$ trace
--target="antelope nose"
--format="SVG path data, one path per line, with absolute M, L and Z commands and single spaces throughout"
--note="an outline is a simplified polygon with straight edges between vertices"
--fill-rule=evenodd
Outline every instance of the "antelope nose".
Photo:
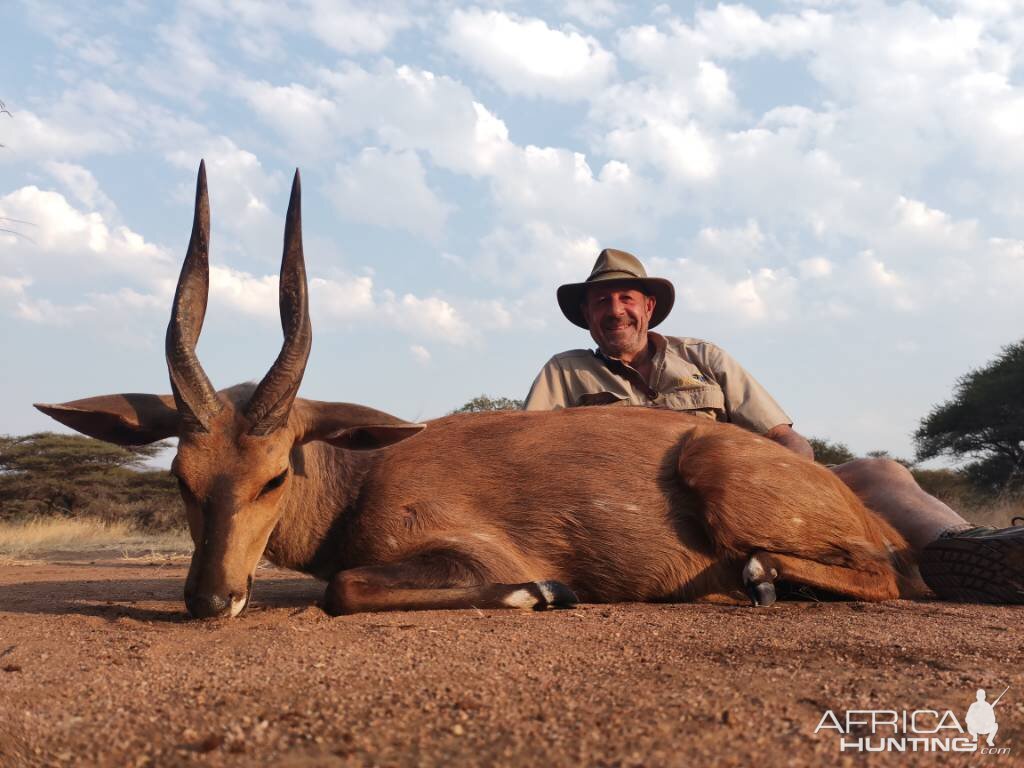
M 228 609 L 228 601 L 224 598 L 217 595 L 192 595 L 186 597 L 186 607 L 190 615 L 196 618 L 212 618 L 224 615 Z

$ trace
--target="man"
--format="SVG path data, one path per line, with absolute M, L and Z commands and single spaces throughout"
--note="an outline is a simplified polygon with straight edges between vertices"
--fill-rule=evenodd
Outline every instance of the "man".
M 525 403 L 526 410 L 613 404 L 643 406 L 685 411 L 716 420 L 732 422 L 764 436 L 811 460 L 814 452 L 807 440 L 792 428 L 792 421 L 764 388 L 727 353 L 709 342 L 688 338 L 668 337 L 649 331 L 667 317 L 674 302 L 674 288 L 668 280 L 650 277 L 635 255 L 609 248 L 601 252 L 589 277 L 584 282 L 559 286 L 557 297 L 562 313 L 575 325 L 588 329 L 598 349 L 566 351 L 551 358 L 536 378 Z M 858 459 L 832 469 L 874 511 L 891 523 L 917 552 L 922 576 L 937 595 L 945 599 L 977 602 L 1024 603 L 1024 527 L 997 529 L 973 527 L 944 503 L 922 491 L 907 468 L 888 459 Z
M 994 739 L 998 729 L 998 724 L 995 717 L 994 708 L 999 699 L 990 704 L 986 701 L 986 693 L 984 689 L 978 689 L 976 695 L 976 701 L 970 705 L 965 718 L 968 732 L 977 743 L 979 734 L 986 736 L 987 747 L 995 747 Z

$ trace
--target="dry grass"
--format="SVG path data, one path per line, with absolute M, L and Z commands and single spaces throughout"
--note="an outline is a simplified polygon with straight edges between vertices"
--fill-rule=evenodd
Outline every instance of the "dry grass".
M 91 518 L 35 518 L 27 521 L 0 523 L 0 561 L 10 561 L 42 556 L 54 552 L 82 552 L 119 554 L 123 557 L 164 557 L 190 554 L 193 545 L 186 532 L 144 532 L 124 522 L 107 522 Z
M 1010 496 L 973 504 L 967 502 L 958 510 L 965 519 L 977 525 L 986 525 L 999 528 L 1010 526 L 1014 517 L 1024 517 L 1024 498 Z

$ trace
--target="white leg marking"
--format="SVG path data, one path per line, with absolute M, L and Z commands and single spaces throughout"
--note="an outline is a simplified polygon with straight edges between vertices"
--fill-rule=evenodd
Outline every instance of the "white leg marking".
M 555 595 L 548 582 L 534 582 L 542 594 L 549 605 L 553 605 L 555 602 Z
M 762 580 L 766 573 L 764 568 L 756 556 L 751 556 L 743 570 L 742 576 L 745 584 Z
M 538 602 L 535 596 L 525 589 L 519 589 L 509 595 L 503 600 L 503 604 L 509 607 L 528 609 L 533 608 Z

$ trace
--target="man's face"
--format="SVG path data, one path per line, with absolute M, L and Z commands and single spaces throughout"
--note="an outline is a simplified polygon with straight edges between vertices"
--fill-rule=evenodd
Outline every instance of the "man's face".
M 617 358 L 631 358 L 646 346 L 648 325 L 655 306 L 655 299 L 634 288 L 609 281 L 609 285 L 589 286 L 582 309 L 592 337 L 604 354 Z

